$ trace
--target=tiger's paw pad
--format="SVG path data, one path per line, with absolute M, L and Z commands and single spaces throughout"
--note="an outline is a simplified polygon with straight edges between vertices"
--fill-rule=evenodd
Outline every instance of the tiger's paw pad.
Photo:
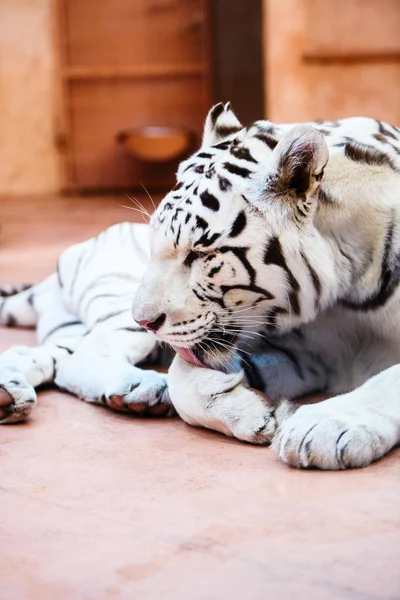
M 35 406 L 37 401 L 36 393 L 33 387 L 29 384 L 24 375 L 13 370 L 5 369 L 0 369 L 0 424 L 16 423 L 27 418 Z
M 140 371 L 140 375 L 130 381 L 127 389 L 104 393 L 102 397 L 102 402 L 106 404 L 111 408 L 118 411 L 130 412 L 146 416 L 172 416 L 175 412 L 170 401 L 166 377 L 154 371 Z
M 149 416 L 170 416 L 175 414 L 169 395 L 166 376 L 155 371 L 143 370 L 124 361 L 111 358 L 101 359 L 97 358 L 93 361 L 78 361 L 74 355 L 59 363 L 55 382 L 57 386 L 76 395 L 87 402 L 105 405 L 117 411 L 134 413 Z
M 317 405 L 299 407 L 297 412 L 281 425 L 274 440 L 273 446 L 279 453 L 280 458 L 288 465 L 299 468 L 308 468 L 312 467 L 327 470 L 338 470 L 363 467 L 380 458 L 390 449 L 383 433 L 376 426 L 376 421 L 372 418 L 352 415 L 340 414 L 334 416 L 328 415 Z

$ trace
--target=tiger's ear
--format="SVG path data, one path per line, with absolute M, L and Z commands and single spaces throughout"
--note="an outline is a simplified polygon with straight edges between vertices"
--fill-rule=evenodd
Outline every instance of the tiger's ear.
M 229 136 L 240 131 L 243 127 L 231 109 L 229 102 L 224 105 L 221 103 L 215 105 L 209 112 L 206 119 L 203 134 L 202 147 L 206 147 L 217 144 L 225 139 Z
M 290 192 L 291 197 L 296 196 L 300 198 L 313 196 L 317 189 L 322 178 L 324 169 L 329 159 L 328 147 L 322 134 L 316 129 L 310 125 L 297 125 L 287 132 L 274 149 L 273 156 L 276 162 L 276 172 L 275 183 L 282 194 Z

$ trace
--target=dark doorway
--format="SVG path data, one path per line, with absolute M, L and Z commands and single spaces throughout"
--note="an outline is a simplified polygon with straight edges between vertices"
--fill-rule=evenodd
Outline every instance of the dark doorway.
M 213 37 L 213 68 L 214 72 L 213 81 L 213 96 L 215 101 L 231 101 L 232 105 L 240 120 L 246 125 L 257 119 L 264 118 L 264 92 L 262 38 L 262 0 L 256 0 L 246 1 L 242 0 L 215 0 L 211 3 L 212 9 Z

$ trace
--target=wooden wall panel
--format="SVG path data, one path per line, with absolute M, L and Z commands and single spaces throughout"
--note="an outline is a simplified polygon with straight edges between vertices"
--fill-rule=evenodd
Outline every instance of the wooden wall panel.
M 205 48 L 201 38 L 206 19 L 203 0 L 111 0 L 68 0 L 68 8 L 66 12 L 67 44 L 70 67 L 103 67 L 107 65 L 148 66 L 161 64 L 166 65 L 196 64 L 205 58 L 204 54 Z
M 309 0 L 305 4 L 307 28 L 307 44 L 305 50 L 306 54 L 321 55 L 350 54 L 367 54 L 400 51 L 400 5 L 399 0 Z
M 56 0 L 62 107 L 58 139 L 63 158 L 64 188 L 82 190 L 125 189 L 139 186 L 141 181 L 148 185 L 169 185 L 173 182 L 176 164 L 144 164 L 125 153 L 116 142 L 116 135 L 122 128 L 150 126 L 173 126 L 189 129 L 193 137 L 201 135 L 204 117 L 211 103 L 210 17 L 209 0 L 86 0 Z
M 0 0 L 0 193 L 25 194 L 55 192 L 59 186 L 58 158 L 54 143 L 54 116 L 53 79 L 55 70 L 51 31 L 51 0 L 26 0 L 20 3 L 13 0 Z
M 338 118 L 357 115 L 370 116 L 400 125 L 400 2 L 396 0 L 338 0 L 331 2 L 324 0 L 264 0 L 264 23 L 265 39 L 264 50 L 267 84 L 266 113 L 271 120 L 292 122 L 306 120 Z
M 71 150 L 74 157 L 74 184 L 80 188 L 104 188 L 131 187 L 133 182 L 143 181 L 146 185 L 170 185 L 178 163 L 155 166 L 136 162 L 119 147 L 115 139 L 116 132 L 130 125 L 139 127 L 147 125 L 166 125 L 184 127 L 192 131 L 200 131 L 199 115 L 203 114 L 204 101 L 202 83 L 198 78 L 187 79 L 179 81 L 169 80 L 137 82 L 120 80 L 114 81 L 111 87 L 107 81 L 86 82 L 78 80 L 71 85 Z
M 307 67 L 310 90 L 309 118 L 314 120 L 321 119 L 337 119 L 346 116 L 365 116 L 387 121 L 396 125 L 400 125 L 400 64 L 365 64 L 354 63 L 344 66 L 340 64 L 312 65 Z

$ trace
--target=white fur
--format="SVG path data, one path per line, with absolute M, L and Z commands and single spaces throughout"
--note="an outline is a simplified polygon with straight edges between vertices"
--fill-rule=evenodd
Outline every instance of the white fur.
M 396 365 L 374 377 L 352 392 L 327 400 L 321 403 L 300 407 L 295 414 L 282 423 L 274 440 L 274 447 L 283 461 L 292 466 L 299 467 L 315 467 L 332 470 L 367 466 L 383 456 L 400 441 L 400 365 Z
M 208 368 L 196 367 L 177 357 L 170 368 L 169 384 L 176 409 L 185 421 L 254 443 L 270 443 L 279 422 L 274 444 L 283 461 L 293 466 L 332 469 L 364 466 L 384 455 L 400 441 L 400 346 L 400 286 L 377 308 L 362 310 L 356 308 L 373 297 L 384 279 L 383 264 L 393 278 L 400 276 L 400 131 L 365 118 L 348 119 L 332 124 L 275 125 L 263 120 L 244 130 L 227 104 L 213 109 L 206 122 L 201 151 L 180 165 L 178 173 L 179 186 L 165 197 L 152 219 L 151 237 L 146 226 L 123 224 L 66 251 L 60 258 L 58 280 L 55 275 L 32 289 L 9 298 L 0 298 L 0 324 L 37 325 L 40 348 L 11 350 L 0 357 L 0 385 L 13 403 L 3 423 L 24 418 L 37 401 L 33 387 L 56 379 L 57 384 L 88 401 L 106 404 L 118 410 L 133 410 L 161 402 L 170 407 L 163 376 L 134 366 L 157 353 L 155 337 L 135 329 L 131 316 L 131 302 L 136 321 L 154 320 L 164 313 L 167 318 L 157 332 L 157 339 L 187 349 L 217 330 L 222 335 L 229 326 L 255 335 L 262 325 L 271 325 L 266 337 L 273 342 L 273 360 L 261 375 L 265 391 L 276 399 L 280 394 L 301 395 L 323 389 L 335 397 L 320 404 L 300 407 L 294 415 L 287 405 L 275 411 L 263 395 L 246 387 L 241 375 L 218 372 L 227 350 L 226 342 L 214 346 L 207 357 Z M 379 152 L 383 162 L 350 159 L 345 150 L 348 140 Z M 289 183 L 304 163 L 310 164 L 308 188 L 300 192 Z M 246 225 L 235 237 L 231 235 L 239 215 L 245 215 Z M 264 260 L 273 242 L 278 262 Z M 221 131 L 229 132 L 221 148 Z
M 169 370 L 169 381 L 170 393 L 173 398 L 174 406 L 181 418 L 191 425 L 212 429 L 247 442 L 258 444 L 265 444 L 271 442 L 276 426 L 272 407 L 263 396 L 245 387 L 241 382 L 243 378 L 243 373 L 227 374 L 205 368 L 198 368 L 176 356 Z

